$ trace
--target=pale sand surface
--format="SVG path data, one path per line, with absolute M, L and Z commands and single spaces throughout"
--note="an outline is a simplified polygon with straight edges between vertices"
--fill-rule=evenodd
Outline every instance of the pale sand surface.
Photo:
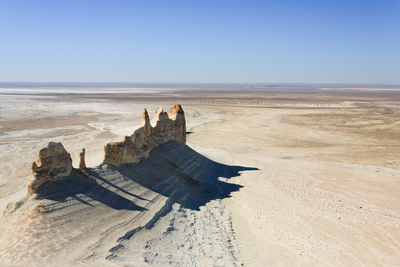
M 28 262 L 32 265 L 131 266 L 163 265 L 190 266 L 325 266 L 400 265 L 400 97 L 395 94 L 361 93 L 250 93 L 238 92 L 202 93 L 193 91 L 150 95 L 96 94 L 87 95 L 39 96 L 3 95 L 0 105 L 0 209 L 4 209 L 8 202 L 21 199 L 25 195 L 31 164 L 35 159 L 37 151 L 51 141 L 61 141 L 71 155 L 76 168 L 81 147 L 86 147 L 86 164 L 101 176 L 94 178 L 102 187 L 91 195 L 77 194 L 54 199 L 28 200 L 17 213 L 3 217 L 0 224 L 0 263 L 25 266 Z M 164 146 L 151 157 L 132 169 L 115 169 L 101 166 L 104 145 L 130 134 L 139 124 L 142 110 L 146 106 L 152 115 L 159 106 L 167 107 L 181 102 L 186 114 L 189 147 Z M 227 183 L 216 195 L 208 193 L 206 188 L 184 184 L 186 175 L 193 177 L 209 176 Z M 219 175 L 221 169 L 228 173 Z

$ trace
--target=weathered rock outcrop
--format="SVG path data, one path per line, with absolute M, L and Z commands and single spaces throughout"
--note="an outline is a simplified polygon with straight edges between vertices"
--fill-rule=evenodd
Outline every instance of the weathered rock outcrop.
M 69 176 L 73 168 L 72 165 L 72 160 L 70 155 L 65 149 L 61 143 L 50 142 L 47 147 L 40 150 L 38 154 L 38 158 L 32 165 L 32 169 L 31 173 L 32 175 L 31 180 L 28 186 L 28 194 L 32 194 L 43 184 L 49 181 L 65 176 Z
M 160 108 L 156 113 L 156 127 L 151 127 L 149 116 L 146 108 L 143 113 L 141 127 L 134 132 L 132 136 L 126 136 L 122 142 L 118 142 L 110 143 L 105 146 L 105 151 L 104 162 L 117 166 L 122 164 L 139 162 L 140 159 L 148 157 L 150 151 L 158 145 L 166 142 L 172 140 L 185 144 L 186 142 L 186 125 L 184 112 L 180 104 L 172 106 L 169 113 L 165 112 Z
M 157 146 L 168 141 L 173 140 L 185 144 L 186 142 L 186 125 L 184 112 L 180 105 L 174 105 L 168 113 L 160 109 L 156 112 L 156 126 L 152 128 L 147 110 L 145 108 L 142 118 L 141 127 L 134 132 L 132 136 L 126 136 L 123 142 L 110 143 L 105 146 L 105 151 L 104 162 L 112 164 L 117 166 L 122 164 L 139 162 L 141 158 L 148 157 L 150 151 Z M 38 158 L 32 165 L 32 175 L 31 180 L 28 186 L 28 194 L 31 195 L 37 192 L 38 188 L 45 183 L 49 182 L 61 177 L 69 176 L 73 170 L 71 156 L 65 149 L 61 143 L 50 142 L 47 147 L 40 150 L 38 154 Z M 79 170 L 86 168 L 85 159 L 85 148 L 80 154 Z

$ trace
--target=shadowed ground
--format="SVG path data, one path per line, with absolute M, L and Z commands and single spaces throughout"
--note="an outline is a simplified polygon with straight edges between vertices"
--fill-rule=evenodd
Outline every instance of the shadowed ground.
M 204 206 L 212 200 L 230 197 L 232 192 L 239 190 L 242 186 L 221 181 L 219 177 L 228 178 L 240 175 L 241 171 L 258 169 L 248 167 L 224 165 L 213 161 L 201 155 L 189 147 L 173 140 L 152 150 L 148 158 L 142 160 L 136 164 L 129 164 L 116 167 L 109 164 L 102 164 L 94 168 L 89 168 L 81 170 L 74 169 L 70 176 L 59 179 L 43 186 L 38 190 L 36 200 L 29 199 L 18 209 L 25 210 L 25 214 L 41 214 L 32 225 L 26 227 L 22 224 L 16 235 L 9 235 L 13 240 L 0 251 L 9 262 L 17 258 L 27 260 L 37 258 L 39 262 L 51 258 L 56 258 L 59 252 L 83 253 L 79 251 L 94 250 L 91 256 L 82 260 L 86 263 L 102 262 L 106 258 L 110 260 L 119 260 L 114 253 L 121 252 L 121 244 L 113 247 L 114 242 L 120 243 L 131 239 L 133 235 L 144 229 L 151 229 L 159 219 L 167 215 L 173 208 L 176 203 L 183 210 L 200 211 L 200 207 Z M 98 240 L 95 246 L 84 240 Z M 30 240 L 27 244 L 22 240 Z
M 148 200 L 129 191 L 119 184 L 123 182 L 131 182 L 170 198 L 172 202 L 177 202 L 186 208 L 196 209 L 213 199 L 230 197 L 231 192 L 238 191 L 242 186 L 219 181 L 219 178 L 228 178 L 239 176 L 241 171 L 258 170 L 257 168 L 225 165 L 208 159 L 195 151 L 188 146 L 174 141 L 170 141 L 155 148 L 150 154 L 149 158 L 143 159 L 138 164 L 126 164 L 118 167 L 108 164 L 103 164 L 95 168 L 89 168 L 82 171 L 76 170 L 69 176 L 43 186 L 38 192 L 38 199 L 46 199 L 64 203 L 68 197 L 74 199 L 84 204 L 91 205 L 82 198 L 89 198 L 114 209 L 137 210 L 141 211 L 145 209 L 135 204 L 130 200 L 119 195 L 120 192 L 142 200 Z

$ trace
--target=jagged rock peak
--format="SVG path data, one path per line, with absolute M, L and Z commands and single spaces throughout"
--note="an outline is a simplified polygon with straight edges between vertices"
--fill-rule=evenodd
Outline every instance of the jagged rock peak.
M 145 109 L 142 116 L 141 128 L 134 131 L 133 135 L 129 136 L 126 136 L 122 142 L 109 143 L 105 147 L 105 151 L 104 162 L 116 165 L 131 163 L 136 163 L 142 158 L 148 157 L 150 151 L 158 145 L 171 140 L 177 141 L 182 143 L 186 143 L 186 125 L 184 112 L 180 104 L 172 106 L 169 113 L 164 112 L 162 108 L 159 108 L 156 113 L 156 123 L 155 128 L 151 126 L 147 110 Z
M 167 120 L 169 117 L 168 113 L 164 111 L 162 107 L 160 107 L 156 112 L 155 119 L 157 122 L 160 121 Z
M 184 122 L 185 121 L 184 112 L 180 104 L 175 104 L 174 106 L 170 108 L 169 117 L 172 120 L 180 120 Z
M 141 126 L 145 126 L 150 125 L 150 121 L 147 109 L 145 108 L 143 113 L 142 116 L 141 122 Z
M 174 106 L 170 108 L 170 115 L 180 114 L 184 114 L 184 112 L 180 104 L 175 104 Z
M 32 164 L 31 173 L 31 178 L 30 182 L 28 186 L 28 194 L 34 194 L 39 187 L 43 184 L 51 180 L 57 179 L 57 178 L 70 175 L 73 168 L 72 165 L 72 160 L 70 155 L 65 149 L 61 143 L 49 142 L 47 146 L 39 151 L 38 155 L 38 159 Z

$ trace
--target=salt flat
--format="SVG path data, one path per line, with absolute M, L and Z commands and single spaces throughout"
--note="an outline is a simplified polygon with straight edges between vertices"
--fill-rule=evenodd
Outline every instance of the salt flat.
M 6 94 L 0 104 L 0 207 L 3 211 L 9 201 L 17 201 L 25 196 L 32 163 L 38 151 L 50 141 L 61 141 L 72 156 L 73 164 L 77 168 L 80 149 L 86 148 L 86 165 L 100 176 L 93 178 L 102 186 L 85 195 L 78 191 L 61 199 L 45 199 L 30 202 L 15 214 L 4 214 L 0 224 L 0 260 L 2 264 L 27 265 L 75 265 L 146 266 L 150 265 L 201 266 L 275 266 L 400 265 L 400 145 L 399 141 L 400 119 L 400 97 L 397 92 L 330 90 L 295 91 L 231 90 L 211 91 L 177 89 L 155 94 L 120 92 L 116 93 L 46 94 Z M 177 102 L 183 105 L 187 122 L 187 147 L 165 146 L 135 167 L 135 174 L 125 169 L 112 169 L 102 166 L 104 145 L 109 142 L 118 141 L 138 127 L 143 108 L 148 108 L 151 117 L 159 106 L 168 107 Z M 223 186 L 215 191 L 185 183 L 186 176 L 204 175 L 221 181 Z M 41 208 L 45 207 L 47 212 L 35 212 Z

